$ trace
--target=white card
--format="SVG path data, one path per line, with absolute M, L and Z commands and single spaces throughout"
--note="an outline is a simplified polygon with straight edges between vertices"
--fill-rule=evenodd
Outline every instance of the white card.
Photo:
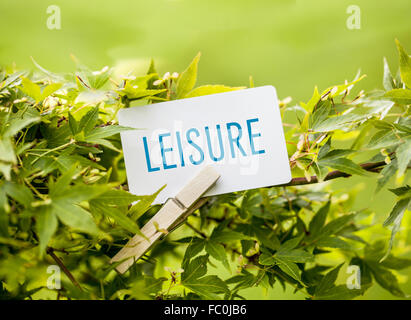
M 254 88 L 153 104 L 125 109 L 121 109 L 118 116 L 120 125 L 139 129 L 121 132 L 121 138 L 130 193 L 138 195 L 152 194 L 164 185 L 168 185 L 159 194 L 155 203 L 162 203 L 179 192 L 184 185 L 206 165 L 212 165 L 222 175 L 216 184 L 205 195 L 214 195 L 287 183 L 291 180 L 291 174 L 275 87 L 269 86 Z

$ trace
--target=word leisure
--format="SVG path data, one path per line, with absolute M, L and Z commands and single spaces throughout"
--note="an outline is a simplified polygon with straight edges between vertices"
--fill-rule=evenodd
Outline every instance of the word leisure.
M 227 123 L 222 127 L 226 129 L 223 135 L 220 123 L 216 125 L 216 130 L 218 138 L 218 153 L 213 150 L 213 145 L 209 126 L 205 126 L 201 134 L 197 128 L 190 128 L 183 134 L 179 131 L 175 131 L 175 138 L 177 142 L 178 156 L 179 162 L 172 164 L 167 163 L 166 157 L 166 153 L 175 151 L 173 147 L 166 145 L 167 138 L 171 138 L 171 133 L 167 132 L 158 135 L 158 140 L 162 162 L 162 167 L 164 170 L 177 168 L 177 166 L 186 167 L 186 161 L 183 146 L 183 136 L 185 139 L 185 143 L 195 149 L 198 154 L 196 159 L 191 153 L 188 160 L 193 165 L 199 165 L 203 163 L 207 155 L 212 161 L 217 162 L 223 160 L 225 156 L 235 158 L 238 156 L 249 156 L 245 150 L 250 150 L 252 155 L 256 155 L 265 153 L 264 149 L 256 150 L 254 140 L 262 134 L 253 132 L 252 124 L 260 120 L 257 118 L 246 120 L 246 125 L 248 137 L 249 148 L 244 148 L 241 144 L 240 140 L 243 134 L 243 128 L 239 122 L 231 122 Z M 152 172 L 160 170 L 160 166 L 156 167 L 152 166 L 150 158 L 150 152 L 146 136 L 142 137 L 147 167 L 147 171 Z M 206 137 L 207 151 L 194 142 L 193 136 L 199 138 L 202 133 Z M 225 150 L 223 139 L 229 142 L 229 150 Z

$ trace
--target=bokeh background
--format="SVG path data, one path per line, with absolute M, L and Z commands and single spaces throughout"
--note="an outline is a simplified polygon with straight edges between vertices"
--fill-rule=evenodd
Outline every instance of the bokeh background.
M 372 0 L 252 0 L 119 0 L 115 1 L 85 0 L 0 0 L 0 65 L 7 66 L 14 64 L 20 69 L 34 69 L 30 56 L 34 57 L 39 64 L 54 72 L 73 71 L 75 66 L 69 55 L 74 55 L 85 64 L 97 70 L 107 65 L 115 67 L 118 72 L 145 72 L 152 57 L 155 61 L 160 74 L 169 71 L 182 71 L 196 53 L 202 51 L 199 69 L 199 84 L 222 84 L 235 86 L 248 85 L 251 74 L 256 86 L 272 84 L 276 87 L 280 98 L 291 96 L 294 103 L 309 100 L 316 85 L 321 89 L 353 79 L 358 70 L 369 76 L 358 85 L 366 91 L 382 87 L 383 60 L 385 56 L 395 72 L 398 66 L 398 60 L 394 39 L 398 38 L 406 49 L 411 53 L 411 0 L 376 1 Z M 393 206 L 394 196 L 387 191 L 374 196 L 375 179 L 353 178 L 349 182 L 344 179 L 331 182 L 326 186 L 342 192 L 351 192 L 354 210 L 369 207 L 375 212 L 374 221 L 377 225 L 373 230 L 375 238 L 387 239 L 390 233 L 379 226 Z M 266 293 L 259 288 L 249 289 L 243 292 L 244 296 L 251 299 L 295 299 L 304 297 L 288 288 L 284 293 L 279 285 Z M 51 5 L 57 5 L 61 10 L 61 30 L 48 30 L 46 23 L 48 17 L 47 8 Z M 351 5 L 357 5 L 361 11 L 361 29 L 350 30 L 347 26 L 347 8 Z M 401 244 L 410 243 L 409 228 L 411 224 L 410 217 L 405 217 L 399 237 Z M 364 298 L 389 299 L 393 297 L 375 285 Z M 411 294 L 411 276 L 406 272 L 399 275 L 405 292 Z M 228 276 L 218 268 L 214 271 Z M 406 256 L 411 257 L 411 253 L 406 251 Z

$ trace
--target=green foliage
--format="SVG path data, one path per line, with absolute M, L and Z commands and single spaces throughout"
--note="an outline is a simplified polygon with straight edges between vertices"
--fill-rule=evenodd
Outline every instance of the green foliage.
M 198 53 L 186 70 L 184 70 L 178 78 L 177 82 L 176 91 L 176 97 L 179 98 L 184 98 L 186 95 L 188 93 L 193 89 L 196 83 L 197 79 L 197 75 L 198 65 L 201 53 Z
M 252 287 L 290 286 L 310 299 L 350 299 L 364 294 L 375 282 L 397 297 L 406 297 L 397 277 L 399 271 L 411 267 L 411 259 L 393 256 L 405 248 L 395 246 L 403 218 L 410 208 L 411 196 L 407 175 L 411 159 L 410 78 L 410 57 L 397 41 L 400 58 L 400 76 L 394 78 L 385 60 L 384 67 L 383 90 L 367 93 L 352 94 L 353 88 L 363 77 L 357 76 L 353 81 L 319 91 L 316 87 L 312 98 L 298 106 L 290 106 L 284 100 L 280 104 L 282 115 L 295 115 L 298 124 L 285 127 L 290 164 L 295 178 L 288 186 L 277 186 L 211 197 L 205 205 L 190 216 L 187 225 L 171 233 L 123 275 L 117 274 L 108 260 L 159 210 L 152 203 L 162 188 L 152 195 L 133 195 L 128 192 L 119 133 L 131 129 L 115 123 L 118 109 L 137 105 L 243 89 L 221 85 L 205 85 L 196 87 L 199 53 L 182 74 L 168 72 L 160 77 L 152 61 L 146 75 L 137 76 L 131 75 L 112 80 L 109 67 L 95 72 L 78 63 L 75 74 L 57 75 L 34 63 L 39 72 L 33 75 L 24 72 L 0 71 L 0 298 L 22 299 L 43 297 L 56 298 L 56 291 L 45 288 L 47 265 L 64 263 L 63 287 L 58 291 L 58 298 L 87 299 L 242 299 L 242 291 Z M 398 197 L 383 226 L 392 228 L 391 238 L 381 241 L 373 236 L 369 219 L 373 214 L 367 210 L 352 211 L 352 202 L 355 192 L 333 190 L 326 184 L 311 185 L 327 180 L 358 175 L 362 179 L 378 178 L 377 193 L 395 179 L 396 188 L 391 191 Z M 361 289 L 349 289 L 341 278 L 346 264 L 359 266 L 361 273 Z M 172 259 L 179 261 L 171 268 L 167 263 Z

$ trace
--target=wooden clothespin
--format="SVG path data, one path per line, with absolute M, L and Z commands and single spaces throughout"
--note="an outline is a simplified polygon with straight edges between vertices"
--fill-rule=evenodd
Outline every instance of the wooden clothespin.
M 195 210 L 205 203 L 201 198 L 210 187 L 214 185 L 221 175 L 212 167 L 209 166 L 202 169 L 197 176 L 193 179 L 173 198 L 169 198 L 155 216 L 151 218 L 149 222 L 140 230 L 147 237 L 145 238 L 137 234 L 109 261 L 112 263 L 122 261 L 115 269 L 122 274 L 126 272 L 132 265 L 135 262 L 149 250 L 160 237 L 177 226 Z

